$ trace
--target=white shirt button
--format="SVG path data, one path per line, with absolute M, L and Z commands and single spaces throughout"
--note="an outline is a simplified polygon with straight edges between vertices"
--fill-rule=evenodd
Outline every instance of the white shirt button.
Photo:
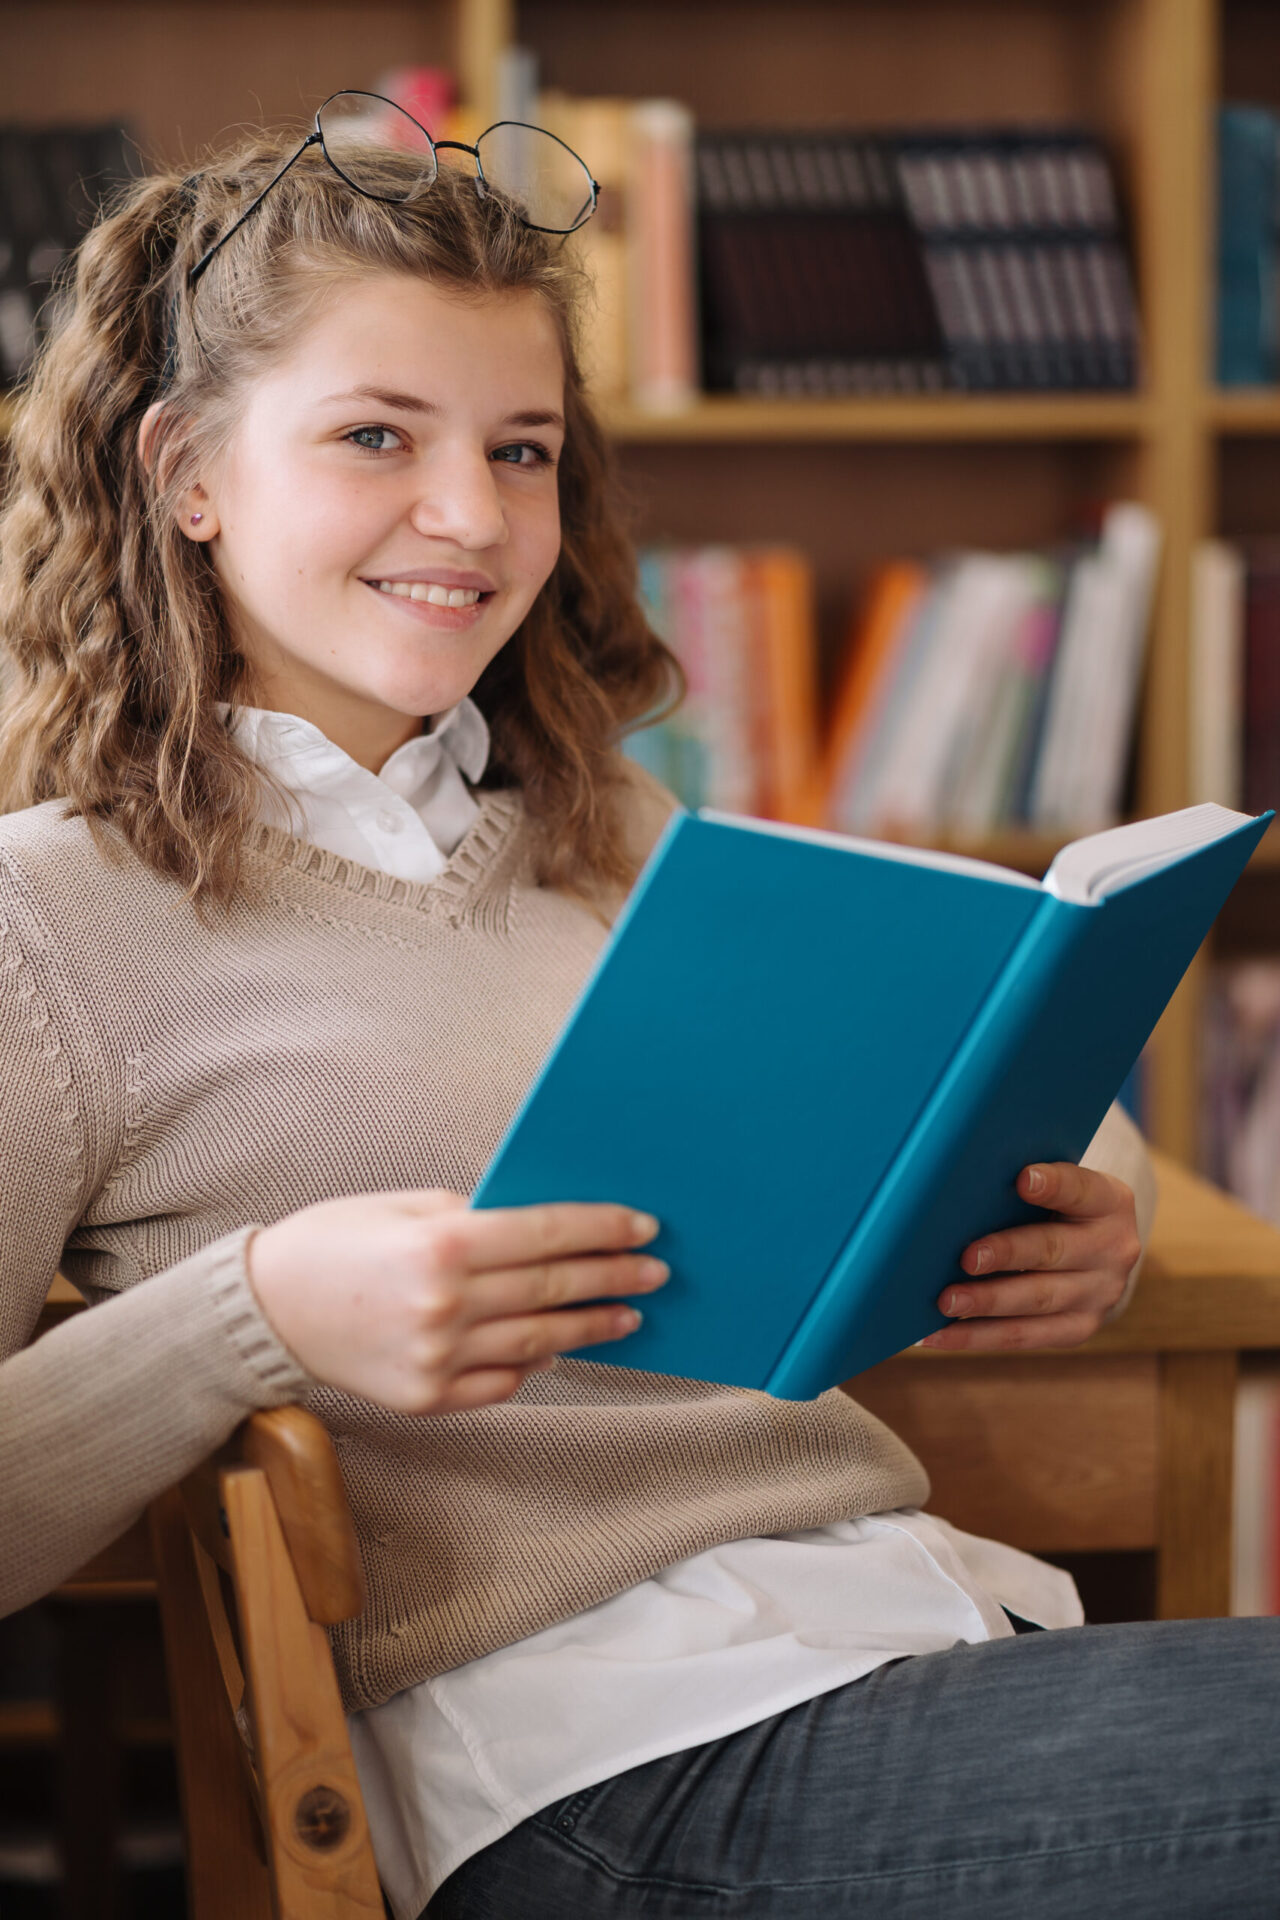
M 378 812 L 375 818 L 375 825 L 383 832 L 390 835 L 401 833 L 404 824 L 401 817 L 389 810 L 384 809 Z

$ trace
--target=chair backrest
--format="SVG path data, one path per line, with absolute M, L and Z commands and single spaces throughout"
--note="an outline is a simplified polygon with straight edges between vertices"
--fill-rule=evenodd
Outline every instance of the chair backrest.
M 332 1442 L 321 1423 L 298 1407 L 252 1415 L 219 1453 L 150 1506 L 150 1524 L 163 1626 L 187 1849 L 190 1920 L 382 1920 L 385 1911 L 325 1627 L 359 1613 L 365 1595 L 358 1548 Z

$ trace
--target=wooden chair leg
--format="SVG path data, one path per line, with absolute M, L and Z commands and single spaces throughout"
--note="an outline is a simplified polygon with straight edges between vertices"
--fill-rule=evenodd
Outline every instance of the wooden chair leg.
M 258 1467 L 239 1467 L 222 1472 L 220 1480 L 236 1583 L 261 1794 L 270 1828 L 276 1901 L 281 1920 L 383 1920 L 384 1905 L 325 1629 L 309 1618 L 265 1475 Z
M 1239 1356 L 1234 1352 L 1188 1352 L 1163 1354 L 1160 1364 L 1159 1409 L 1159 1473 L 1157 1613 L 1161 1619 L 1219 1617 L 1230 1612 L 1234 1417 Z
M 274 1920 L 269 1879 L 249 1800 L 241 1785 L 245 1758 L 227 1703 L 227 1690 L 209 1629 L 194 1547 L 181 1495 L 174 1488 L 151 1504 L 152 1547 L 158 1570 L 171 1708 L 175 1726 L 184 1830 L 190 1920 Z

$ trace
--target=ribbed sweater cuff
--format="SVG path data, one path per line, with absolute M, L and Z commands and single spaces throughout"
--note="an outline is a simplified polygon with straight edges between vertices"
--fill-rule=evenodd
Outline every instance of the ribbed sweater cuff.
M 283 1404 L 316 1384 L 313 1378 L 278 1337 L 261 1308 L 249 1278 L 246 1255 L 249 1242 L 260 1227 L 250 1224 L 203 1250 L 199 1257 L 209 1262 L 208 1280 L 210 1304 L 230 1347 L 239 1358 L 248 1374 L 268 1393 L 272 1404 Z M 258 1403 L 256 1393 L 245 1398 Z

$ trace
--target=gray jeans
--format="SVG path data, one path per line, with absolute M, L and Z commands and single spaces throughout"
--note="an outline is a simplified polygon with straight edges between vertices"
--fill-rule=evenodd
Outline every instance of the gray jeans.
M 1110 1920 L 1275 1920 L 1280 1914 L 1280 1619 L 1147 1623 L 1059 1630 L 905 1659 L 732 1735 L 631 1769 L 550 1805 L 462 1865 L 435 1894 L 422 1920 L 824 1920 Z

